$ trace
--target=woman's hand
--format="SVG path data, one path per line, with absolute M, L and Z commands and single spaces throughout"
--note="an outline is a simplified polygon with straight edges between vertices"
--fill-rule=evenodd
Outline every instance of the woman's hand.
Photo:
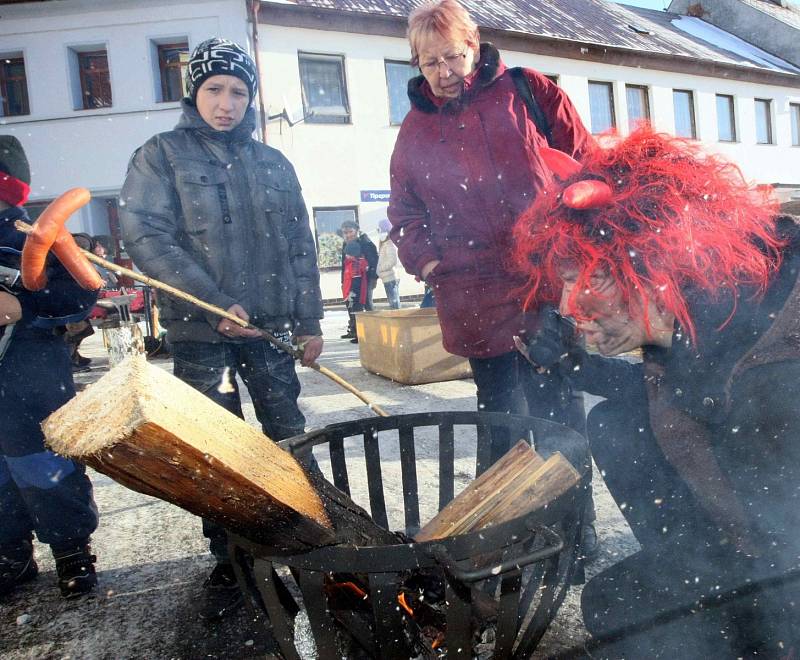
M 420 273 L 422 280 L 426 280 L 428 276 L 439 264 L 441 260 L 433 260 L 424 265 Z
M 12 324 L 19 320 L 22 316 L 22 310 L 19 302 L 15 296 L 6 292 L 0 291 L 0 326 Z

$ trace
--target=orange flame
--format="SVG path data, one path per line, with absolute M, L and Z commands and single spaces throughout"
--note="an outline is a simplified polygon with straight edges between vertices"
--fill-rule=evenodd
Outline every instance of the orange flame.
M 412 617 L 415 615 L 413 611 L 407 602 L 405 593 L 401 592 L 397 598 L 398 602 L 408 615 Z
M 431 646 L 432 650 L 434 650 L 440 647 L 443 643 L 445 639 L 445 636 L 443 632 L 440 632 L 436 638 L 432 643 Z
M 344 588 L 348 589 L 361 599 L 367 599 L 367 593 L 356 584 L 351 581 L 346 582 L 336 583 L 332 585 L 338 588 Z

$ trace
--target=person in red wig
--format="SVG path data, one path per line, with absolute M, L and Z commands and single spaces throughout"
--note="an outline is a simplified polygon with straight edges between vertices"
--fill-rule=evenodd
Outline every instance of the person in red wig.
M 580 389 L 606 398 L 589 412 L 587 425 L 591 451 L 609 490 L 642 548 L 589 580 L 582 593 L 583 618 L 603 657 L 796 657 L 800 651 L 800 402 L 795 385 L 800 379 L 800 234 L 795 218 L 780 215 L 769 190 L 747 184 L 734 164 L 702 151 L 700 145 L 640 128 L 625 139 L 612 138 L 577 162 L 559 152 L 547 152 L 555 181 L 519 219 L 515 229 L 515 262 L 527 277 L 527 299 L 558 301 L 560 313 L 527 344 L 517 345 L 537 367 L 559 369 Z M 600 355 L 578 347 L 567 315 Z M 641 348 L 641 359 L 618 356 Z

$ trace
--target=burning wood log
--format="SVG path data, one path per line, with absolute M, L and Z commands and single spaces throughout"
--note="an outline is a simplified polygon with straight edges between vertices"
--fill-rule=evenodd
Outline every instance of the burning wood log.
M 580 475 L 560 453 L 556 452 L 546 461 L 541 457 L 524 441 L 520 440 L 511 450 L 468 486 L 415 536 L 416 541 L 426 541 L 479 530 L 487 526 L 501 523 L 543 507 L 579 483 Z
M 306 472 L 298 461 L 259 431 L 164 370 L 148 364 L 144 358 L 131 358 L 123 362 L 48 418 L 42 426 L 48 443 L 54 451 L 85 463 L 131 489 L 166 500 L 194 513 L 208 518 L 241 535 L 285 553 L 293 553 L 336 543 L 379 545 L 399 542 L 397 536 L 376 525 L 366 512 L 321 477 Z

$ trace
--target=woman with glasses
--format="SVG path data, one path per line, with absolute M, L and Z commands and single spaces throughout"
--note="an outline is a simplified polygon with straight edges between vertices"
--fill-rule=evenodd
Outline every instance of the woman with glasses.
M 421 278 L 435 293 L 446 350 L 470 359 L 480 410 L 528 414 L 567 424 L 583 432 L 583 401 L 572 396 L 568 386 L 557 373 L 536 372 L 515 349 L 514 336 L 532 334 L 538 324 L 538 313 L 524 313 L 519 292 L 523 282 L 508 264 L 515 218 L 528 207 L 551 175 L 539 155 L 539 147 L 549 145 L 579 159 L 592 139 L 566 94 L 545 76 L 529 68 L 521 71 L 546 122 L 538 124 L 494 45 L 480 42 L 478 26 L 457 0 L 435 0 L 424 4 L 409 15 L 408 35 L 413 62 L 422 74 L 408 82 L 411 108 L 399 132 L 391 163 L 391 201 L 388 213 L 400 260 L 408 272 Z M 490 454 L 492 463 L 508 449 L 511 438 L 494 435 Z M 594 530 L 590 525 L 585 533 L 585 553 L 597 548 Z M 591 502 L 586 519 L 594 519 Z
M 547 145 L 498 50 L 491 43 L 480 43 L 478 26 L 457 0 L 436 0 L 422 5 L 409 16 L 408 35 L 413 61 L 422 73 L 407 86 L 412 108 L 401 126 L 391 162 L 391 200 L 388 213 L 400 260 L 408 272 L 425 281 L 435 291 L 445 350 L 469 358 L 477 388 L 479 410 L 524 413 L 564 423 L 583 430 L 583 404 L 571 397 L 567 386 L 556 374 L 536 373 L 515 349 L 514 336 L 529 333 L 537 326 L 537 313 L 524 315 L 518 291 L 524 282 L 508 266 L 514 221 L 529 205 L 550 176 L 539 155 L 539 147 Z M 578 159 L 592 139 L 566 94 L 545 76 L 531 69 L 523 69 L 524 76 L 548 124 L 552 146 Z M 508 447 L 509 438 L 492 437 L 491 461 L 496 460 Z

